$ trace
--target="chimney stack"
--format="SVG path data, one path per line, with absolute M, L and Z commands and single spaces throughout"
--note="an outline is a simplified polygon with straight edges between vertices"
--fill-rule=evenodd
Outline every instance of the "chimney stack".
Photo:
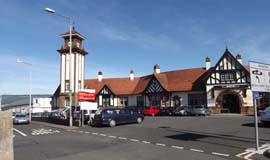
M 205 63 L 206 70 L 209 70 L 211 67 L 211 60 L 208 56 L 207 58 L 206 56 Z
M 101 82 L 103 77 L 102 72 L 100 70 L 98 73 L 98 82 Z
M 159 74 L 160 72 L 160 67 L 157 63 L 154 67 L 154 72 L 155 74 Z
M 134 80 L 134 70 L 130 70 L 130 80 Z
M 240 54 L 237 54 L 236 58 L 239 63 L 242 64 L 242 59 Z

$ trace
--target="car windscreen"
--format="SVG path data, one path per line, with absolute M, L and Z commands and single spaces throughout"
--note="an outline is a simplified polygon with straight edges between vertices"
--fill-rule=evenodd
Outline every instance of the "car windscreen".
M 16 117 L 26 117 L 26 115 L 16 115 Z
M 194 106 L 194 108 L 198 109 L 203 108 L 205 107 L 201 106 Z

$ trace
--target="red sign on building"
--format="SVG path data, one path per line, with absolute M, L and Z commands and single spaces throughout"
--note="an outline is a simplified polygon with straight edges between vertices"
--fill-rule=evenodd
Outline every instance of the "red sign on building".
M 95 101 L 96 98 L 95 91 L 94 89 L 84 89 L 78 92 L 78 100 L 81 101 Z

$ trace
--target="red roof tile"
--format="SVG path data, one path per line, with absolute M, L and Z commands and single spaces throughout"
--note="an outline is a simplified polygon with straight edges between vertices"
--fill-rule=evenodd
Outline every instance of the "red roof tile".
M 89 89 L 95 89 L 97 94 L 106 84 L 108 86 L 115 95 L 122 95 L 139 94 L 143 92 L 146 88 L 151 79 L 154 77 L 157 79 L 164 89 L 170 92 L 177 91 L 192 91 L 193 85 L 194 82 L 205 73 L 205 69 L 203 68 L 195 68 L 193 69 L 178 70 L 174 71 L 164 72 L 158 74 L 154 74 L 142 77 L 136 78 L 133 80 L 128 79 L 130 78 L 110 78 L 104 79 L 100 82 L 99 83 L 97 79 L 93 79 L 85 80 L 85 86 L 86 84 Z

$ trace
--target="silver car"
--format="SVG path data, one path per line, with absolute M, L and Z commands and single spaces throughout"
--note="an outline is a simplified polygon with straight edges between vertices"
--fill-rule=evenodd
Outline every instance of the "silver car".
M 261 121 L 264 125 L 269 125 L 270 123 L 270 106 L 268 107 L 263 111 L 261 113 L 260 111 Z
M 192 109 L 191 113 L 192 115 L 196 115 L 201 116 L 201 115 L 206 116 L 211 114 L 211 113 L 210 109 L 206 106 L 202 105 L 196 105 L 198 106 L 193 106 Z
M 13 124 L 29 124 L 30 120 L 29 122 L 29 118 L 28 115 L 24 114 L 16 114 L 13 120 Z

